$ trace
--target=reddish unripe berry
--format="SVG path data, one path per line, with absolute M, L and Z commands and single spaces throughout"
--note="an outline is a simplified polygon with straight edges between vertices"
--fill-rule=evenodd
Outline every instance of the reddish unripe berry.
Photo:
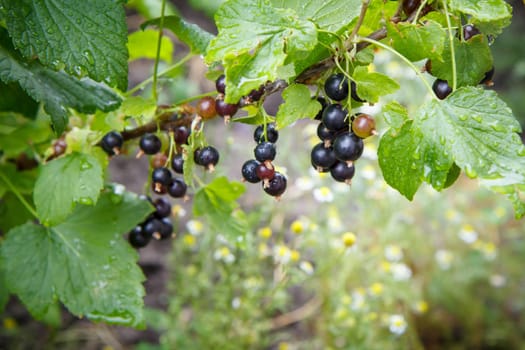
M 215 107 L 215 100 L 214 98 L 210 96 L 206 96 L 199 100 L 196 107 L 197 113 L 200 116 L 204 119 L 210 119 L 214 118 L 217 114 Z
M 357 116 L 352 122 L 352 130 L 355 135 L 363 139 L 368 137 L 376 133 L 375 126 L 375 121 L 372 116 L 362 113 Z

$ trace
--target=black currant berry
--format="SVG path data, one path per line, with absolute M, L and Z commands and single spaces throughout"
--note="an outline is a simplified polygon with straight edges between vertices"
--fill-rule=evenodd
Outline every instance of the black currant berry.
M 181 179 L 177 178 L 175 178 L 172 183 L 168 186 L 168 192 L 171 197 L 176 198 L 181 198 L 185 196 L 187 191 L 187 186 L 185 182 Z
M 242 167 L 241 172 L 244 180 L 245 180 L 251 183 L 256 183 L 261 181 L 261 180 L 257 175 L 256 169 L 261 163 L 256 160 L 251 159 L 245 162 Z
M 142 226 L 143 234 L 147 237 L 149 238 L 154 237 L 158 235 L 161 228 L 161 220 L 156 218 L 150 218 L 144 222 Z
M 439 79 L 436 79 L 433 84 L 432 88 L 434 92 L 439 99 L 444 99 L 452 92 L 452 88 L 449 85 L 447 81 Z
M 203 166 L 207 168 L 208 170 L 213 171 L 215 165 L 218 163 L 219 159 L 219 153 L 217 149 L 212 146 L 207 146 L 199 150 L 197 157 L 198 159 L 195 160 L 196 163 Z
M 329 168 L 334 165 L 337 159 L 336 158 L 333 149 L 330 147 L 325 147 L 324 143 L 320 143 L 313 147 L 311 154 L 311 161 L 314 168 L 319 169 L 319 168 L 324 169 Z
M 349 91 L 348 86 L 348 82 L 346 78 L 343 73 L 337 73 L 339 74 L 334 74 L 329 77 L 325 82 L 324 87 L 326 95 L 331 99 L 336 101 L 340 101 L 348 97 L 348 93 Z
M 265 87 L 266 86 L 262 85 L 257 89 L 251 90 L 247 97 L 249 102 L 254 102 L 259 101 L 264 94 L 265 90 Z
M 347 119 L 348 114 L 346 110 L 342 106 L 338 104 L 331 104 L 326 107 L 323 113 L 322 121 L 326 128 L 332 131 L 337 131 L 343 129 L 348 126 Z
M 215 84 L 217 92 L 220 93 L 224 94 L 225 92 L 226 87 L 225 82 L 225 75 L 223 74 L 216 79 Z
M 329 130 L 322 122 L 318 125 L 317 131 L 317 135 L 321 141 L 333 141 L 335 138 L 336 132 Z
M 484 84 L 488 86 L 493 86 L 494 84 L 492 79 L 493 79 L 494 74 L 495 70 L 493 65 L 492 68 L 488 71 L 485 74 L 483 78 L 480 82 L 480 84 Z
M 173 156 L 171 163 L 172 170 L 179 174 L 183 174 L 183 170 L 184 160 L 182 154 L 177 154 Z
M 266 184 L 263 183 L 263 190 L 268 194 L 275 197 L 279 197 L 285 192 L 287 184 L 287 180 L 285 176 L 278 172 L 275 172 L 273 179 L 272 179 Z
M 146 154 L 151 155 L 155 154 L 159 152 L 162 146 L 161 140 L 155 135 L 153 134 L 144 134 L 141 138 L 139 144 L 140 149 Z
M 107 154 L 111 156 L 117 154 L 119 154 L 124 141 L 122 136 L 119 132 L 113 131 L 111 131 L 104 135 L 102 139 L 100 144 L 102 148 Z
M 255 157 L 259 162 L 272 161 L 275 159 L 276 153 L 276 149 L 274 144 L 270 142 L 261 142 L 255 147 L 254 152 Z
M 260 125 L 255 129 L 254 134 L 254 140 L 258 143 L 266 141 L 274 143 L 278 140 L 279 134 L 275 127 L 275 123 L 268 123 L 270 124 L 266 124 L 266 137 L 264 134 L 264 125 Z
M 220 98 L 217 98 L 215 102 L 215 107 L 217 114 L 223 117 L 229 117 L 227 118 L 234 116 L 238 110 L 239 106 L 238 104 L 231 104 L 224 102 L 224 100 Z
M 352 133 L 345 133 L 338 136 L 335 140 L 333 146 L 334 153 L 336 158 L 341 161 L 355 161 L 362 155 L 364 147 L 363 140 Z
M 264 163 L 260 163 L 257 167 L 256 170 L 256 174 L 259 179 L 264 180 L 271 180 L 275 175 L 275 169 L 273 168 L 268 168 Z
M 362 113 L 357 115 L 352 122 L 352 130 L 355 135 L 363 139 L 368 137 L 376 133 L 375 126 L 375 121 L 372 116 Z
M 215 100 L 213 97 L 207 96 L 200 99 L 197 103 L 196 108 L 197 114 L 203 118 L 204 119 L 210 119 L 214 118 L 217 114 L 215 106 Z
M 153 170 L 152 175 L 152 182 L 156 184 L 160 184 L 166 186 L 170 184 L 172 180 L 172 175 L 169 169 L 163 167 L 161 168 L 157 168 Z
M 155 207 L 156 211 L 154 212 L 154 216 L 158 218 L 162 218 L 170 216 L 172 207 L 169 201 L 163 198 L 157 198 L 153 203 Z
M 356 83 L 352 81 L 351 84 L 351 96 L 354 101 L 359 102 L 363 103 L 367 101 L 362 99 L 358 96 L 357 91 L 357 87 Z
M 173 233 L 173 225 L 171 219 L 170 219 L 166 217 L 161 219 L 159 227 L 158 235 L 155 235 L 154 238 L 159 239 L 166 239 L 172 237 Z
M 186 126 L 183 125 L 178 127 L 174 130 L 174 139 L 176 143 L 180 145 L 185 144 L 187 144 L 188 138 L 190 134 L 190 129 Z
M 317 100 L 321 105 L 321 108 L 317 114 L 314 119 L 319 120 L 323 119 L 322 118 L 322 115 L 324 110 L 328 104 L 325 98 L 321 96 L 319 96 L 318 95 Z
M 430 59 L 426 59 L 428 60 L 426 61 L 424 67 L 424 72 L 425 70 L 428 74 L 432 75 L 432 61 Z
M 333 179 L 339 182 L 343 182 L 350 183 L 350 181 L 353 177 L 355 172 L 355 168 L 354 164 L 350 164 L 350 165 L 346 162 L 337 162 L 330 170 L 331 175 Z
M 409 16 L 415 11 L 417 10 L 420 5 L 420 0 L 403 0 L 402 7 L 403 5 L 403 10 L 406 15 Z
M 128 239 L 131 245 L 136 248 L 140 248 L 144 247 L 149 243 L 150 239 L 150 237 L 144 234 L 142 226 L 136 226 L 134 229 L 129 232 Z
M 481 34 L 481 32 L 475 26 L 471 24 L 468 24 L 463 27 L 463 36 L 465 41 L 469 40 L 471 38 L 476 35 Z

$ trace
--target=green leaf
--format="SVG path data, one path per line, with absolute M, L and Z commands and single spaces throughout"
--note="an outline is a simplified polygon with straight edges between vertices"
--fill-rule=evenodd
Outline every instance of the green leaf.
M 66 72 L 79 77 L 88 76 L 97 81 L 103 81 L 122 90 L 127 90 L 127 51 L 126 47 L 127 33 L 127 27 L 124 9 L 121 1 L 93 0 L 89 1 L 79 0 L 20 0 L 16 1 L 0 0 L 6 10 L 6 18 L 7 28 L 17 49 L 27 58 L 37 57 L 43 65 L 59 70 L 63 68 Z
M 481 183 L 494 191 L 506 194 L 513 202 L 518 217 L 525 215 L 525 203 L 521 197 L 525 188 L 525 147 L 517 133 L 521 130 L 519 124 L 506 104 L 498 98 L 495 92 L 473 87 L 459 88 L 443 101 L 432 100 L 424 104 L 416 113 L 413 121 L 408 121 L 398 133 L 393 130 L 388 131 L 381 139 L 379 154 L 379 162 L 388 183 L 410 199 L 415 192 L 414 185 L 407 188 L 405 183 L 407 176 L 412 182 L 422 178 L 439 191 L 449 185 L 455 175 L 452 168 L 456 165 L 470 177 L 480 179 Z M 406 168 L 405 173 L 395 168 Z
M 6 192 L 2 197 L 0 204 L 0 228 L 3 232 L 7 232 L 14 227 L 21 225 L 29 220 L 33 219 L 32 213 L 28 211 L 26 207 L 22 204 L 17 196 L 11 192 Z M 30 195 L 23 195 L 24 199 L 29 203 L 32 204 L 32 199 Z
M 73 153 L 63 157 L 59 158 L 52 161 L 43 166 L 40 174 L 35 185 L 34 194 L 34 200 L 36 208 L 40 220 L 45 226 L 54 225 L 63 221 L 73 210 L 75 204 L 80 203 L 87 205 L 92 205 L 96 203 L 103 185 L 103 175 L 101 166 L 95 157 L 87 154 L 77 153 Z
M 49 125 L 49 122 L 44 119 L 46 118 L 38 118 L 34 121 L 15 115 L 5 115 L 0 120 L 0 150 L 2 150 L 7 157 L 15 157 L 28 150 L 33 150 L 36 145 L 48 141 L 52 136 L 52 131 Z
M 5 84 L 0 81 L 0 96 L 3 96 L 0 100 L 0 111 L 8 111 L 22 114 L 28 118 L 33 119 L 35 118 L 38 111 L 38 103 L 33 99 L 21 88 L 19 84 L 14 82 L 9 84 Z
M 183 42 L 188 45 L 192 53 L 202 55 L 206 54 L 207 49 L 210 42 L 214 37 L 214 36 L 197 25 L 186 22 L 185 20 L 175 15 L 164 17 L 164 27 L 170 30 Z M 156 18 L 148 21 L 142 24 L 141 27 L 145 28 L 150 25 L 159 25 L 160 21 L 160 18 Z
M 4 47 L 0 46 L 0 80 L 6 83 L 18 82 L 23 89 L 35 100 L 44 103 L 45 110 L 51 117 L 56 134 L 61 134 L 67 125 L 68 117 L 66 108 L 72 108 L 84 113 L 92 113 L 99 109 L 105 111 L 113 110 L 119 106 L 121 99 L 115 92 L 103 84 L 97 83 L 89 78 L 77 79 L 62 71 L 56 71 L 46 68 L 36 61 L 28 63 L 23 61 L 19 55 Z M 3 34 L 0 29 L 0 40 Z
M 445 30 L 436 22 L 429 20 L 422 25 L 403 22 L 395 24 L 389 21 L 386 22 L 388 34 L 388 39 L 392 47 L 411 61 L 418 61 L 427 58 L 440 59 L 444 47 L 444 43 L 447 36 Z
M 458 11 L 471 16 L 470 21 L 475 24 L 486 34 L 497 34 L 501 33 L 502 29 L 510 24 L 512 13 L 512 7 L 503 0 L 450 0 L 450 9 L 454 11 Z
M 5 271 L 4 266 L 5 264 L 0 254 L 0 313 L 3 313 L 6 304 L 9 298 L 9 292 L 5 278 Z
M 422 182 L 421 176 L 422 166 L 420 156 L 413 157 L 417 149 L 417 142 L 411 133 L 412 121 L 407 121 L 399 131 L 390 128 L 381 138 L 378 150 L 378 156 L 379 164 L 386 182 L 410 200 L 412 200 L 414 195 Z
M 43 318 L 57 298 L 75 315 L 87 317 L 94 321 L 101 321 L 130 326 L 143 326 L 143 302 L 144 290 L 142 284 L 144 277 L 136 262 L 139 256 L 122 237 L 122 233 L 128 231 L 145 218 L 154 209 L 145 201 L 139 200 L 136 195 L 125 193 L 118 194 L 107 191 L 101 197 L 96 206 L 79 205 L 68 219 L 58 226 L 47 228 L 30 223 L 14 228 L 8 233 L 0 251 L 5 262 L 6 280 L 10 291 L 17 294 L 35 318 Z
M 282 94 L 284 101 L 279 107 L 276 117 L 276 124 L 278 129 L 281 129 L 302 118 L 314 118 L 322 107 L 320 103 L 316 100 L 311 98 L 310 90 L 305 85 L 297 84 L 292 84 L 285 89 Z
M 399 84 L 387 76 L 383 74 L 375 72 L 369 72 L 367 67 L 359 66 L 354 71 L 352 78 L 355 80 L 357 88 L 357 94 L 360 98 L 372 103 L 378 102 L 380 96 L 386 95 L 394 92 L 399 88 Z
M 478 35 L 465 42 L 463 42 L 454 37 L 454 45 L 458 87 L 472 85 L 478 85 L 484 76 L 484 74 L 492 68 L 493 60 L 486 38 L 482 35 Z M 438 60 L 432 60 L 432 75 L 440 79 L 446 80 L 451 86 L 453 77 L 452 68 L 452 57 L 450 49 L 450 42 L 446 39 L 441 62 Z
M 237 102 L 240 98 L 267 81 L 277 80 L 279 68 L 283 66 L 287 57 L 298 57 L 303 56 L 317 44 L 317 32 L 313 22 L 299 18 L 296 12 L 289 8 L 274 8 L 269 2 L 264 0 L 247 2 L 243 0 L 233 0 L 225 3 L 217 12 L 215 17 L 219 32 L 218 36 L 211 41 L 205 58 L 208 63 L 219 61 L 224 64 L 226 79 L 226 102 Z
M 129 62 L 130 61 L 143 58 L 154 59 L 156 58 L 157 54 L 158 31 L 154 30 L 147 30 L 133 32 L 128 37 Z M 172 56 L 174 48 L 171 40 L 164 35 L 161 40 L 161 48 L 159 54 L 159 59 L 168 63 L 172 63 Z
M 240 210 L 236 201 L 245 191 L 244 184 L 237 182 L 229 182 L 226 177 L 218 177 L 206 186 L 199 189 L 194 198 L 193 210 L 194 216 L 205 216 L 209 221 L 213 229 L 217 232 L 222 234 L 233 243 L 237 242 L 245 236 L 248 230 L 247 220 Z M 226 221 L 225 218 L 231 218 Z
M 409 119 L 408 112 L 405 107 L 400 104 L 396 101 L 389 101 L 382 109 L 382 116 L 385 121 L 390 127 L 396 131 L 398 131 L 402 128 L 404 123 Z

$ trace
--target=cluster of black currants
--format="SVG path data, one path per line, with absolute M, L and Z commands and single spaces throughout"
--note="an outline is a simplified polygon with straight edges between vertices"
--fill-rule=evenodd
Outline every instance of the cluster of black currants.
M 131 245 L 136 248 L 141 248 L 146 246 L 152 239 L 161 240 L 174 237 L 172 220 L 170 219 L 172 208 L 170 202 L 164 198 L 158 198 L 153 201 L 149 196 L 141 196 L 142 199 L 150 202 L 155 208 L 155 212 L 148 216 L 146 220 L 138 225 L 129 232 L 128 239 Z
M 272 163 L 276 155 L 276 150 L 275 143 L 280 135 L 273 122 L 265 125 L 260 125 L 255 129 L 253 137 L 257 144 L 254 150 L 254 155 L 255 159 L 248 160 L 243 165 L 241 171 L 244 180 L 251 183 L 258 183 L 262 181 L 263 190 L 270 195 L 279 198 L 285 192 L 287 184 L 287 180 L 284 175 L 276 171 Z
M 328 103 L 324 97 L 317 97 L 323 108 L 314 118 L 321 121 L 317 129 L 317 134 L 321 142 L 315 145 L 311 152 L 311 164 L 318 172 L 329 172 L 334 180 L 350 184 L 355 172 L 354 162 L 362 155 L 364 147 L 363 139 L 375 133 L 375 120 L 370 116 L 363 113 L 350 117 L 347 110 L 339 103 Z M 349 93 L 349 87 L 347 79 L 342 73 L 332 75 L 325 81 L 325 95 L 333 101 L 341 101 L 347 98 Z M 355 83 L 351 81 L 351 98 L 358 102 L 366 102 L 357 95 Z
M 452 91 L 452 87 L 450 86 L 448 81 L 437 78 L 433 83 L 432 88 L 436 96 L 440 99 L 445 99 Z M 472 24 L 468 24 L 463 27 L 463 34 L 462 39 L 465 41 L 469 41 L 473 37 L 482 33 Z M 490 70 L 486 72 L 479 84 L 483 84 L 487 86 L 492 86 L 494 81 L 492 81 L 494 74 L 494 65 Z M 432 63 L 430 59 L 425 62 L 425 71 L 432 75 Z

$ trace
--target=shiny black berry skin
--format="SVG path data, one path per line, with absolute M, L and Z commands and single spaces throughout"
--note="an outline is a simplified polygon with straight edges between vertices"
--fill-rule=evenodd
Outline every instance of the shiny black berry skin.
M 104 135 L 102 139 L 100 144 L 102 148 L 107 154 L 112 156 L 113 155 L 118 154 L 119 151 L 122 146 L 124 141 L 122 136 L 119 132 L 113 131 L 111 131 Z
M 128 239 L 131 245 L 136 248 L 140 248 L 144 247 L 149 243 L 150 239 L 150 237 L 144 234 L 142 226 L 136 226 L 134 229 L 129 232 Z
M 493 85 L 493 81 L 492 81 L 495 71 L 494 66 L 492 66 L 492 68 L 488 71 L 485 74 L 483 78 L 480 82 L 480 84 L 485 84 L 489 86 L 491 86 Z
M 355 161 L 362 155 L 364 147 L 363 140 L 352 133 L 343 133 L 336 138 L 333 144 L 333 148 L 335 156 L 338 160 L 343 161 Z
M 366 101 L 360 98 L 357 93 L 357 87 L 356 83 L 352 81 L 351 84 L 351 95 L 352 99 L 356 101 L 356 102 L 360 102 L 362 103 L 366 102 Z
M 155 184 L 160 184 L 166 186 L 168 186 L 172 181 L 172 175 L 169 169 L 165 168 L 157 168 L 153 170 L 152 175 L 152 182 Z
M 219 159 L 219 153 L 217 149 L 212 146 L 207 146 L 201 149 L 197 156 L 198 160 L 196 158 L 196 163 L 203 166 L 207 167 L 211 167 L 216 165 L 218 163 Z
M 403 10 L 407 16 L 410 16 L 413 12 L 417 10 L 420 5 L 420 0 L 403 0 L 402 7 L 403 5 Z
M 317 131 L 317 135 L 321 141 L 332 141 L 335 139 L 336 133 L 336 132 L 329 130 L 322 122 L 318 125 Z
M 141 137 L 139 144 L 140 149 L 146 154 L 152 155 L 158 153 L 161 149 L 162 145 L 161 141 L 156 135 L 152 134 L 146 134 Z
M 276 153 L 276 149 L 274 144 L 270 142 L 261 142 L 255 147 L 254 152 L 255 159 L 259 161 L 259 162 L 272 161 L 275 159 Z
M 333 100 L 337 101 L 341 101 L 348 97 L 349 88 L 348 85 L 348 81 L 342 73 L 337 73 L 339 74 L 334 74 L 329 77 L 325 82 L 324 87 L 326 96 Z
M 285 176 L 278 172 L 275 172 L 273 179 L 269 180 L 269 181 L 266 186 L 263 183 L 263 190 L 268 194 L 275 197 L 279 197 L 280 196 L 285 192 L 287 184 L 287 180 Z
M 179 174 L 183 174 L 183 170 L 184 160 L 182 154 L 177 154 L 173 156 L 171 163 L 172 170 Z
M 452 88 L 449 85 L 447 81 L 439 79 L 436 79 L 433 84 L 432 88 L 434 92 L 439 99 L 444 99 L 452 92 Z
M 481 34 L 481 32 L 475 26 L 471 24 L 468 24 L 463 27 L 463 36 L 465 41 L 469 40 L 471 38 L 476 35 Z
M 275 175 L 275 168 L 269 168 L 263 163 L 261 163 L 257 166 L 256 170 L 256 174 L 259 179 L 264 180 L 271 180 Z
M 265 92 L 265 87 L 266 86 L 262 85 L 257 89 L 251 90 L 247 97 L 249 100 L 254 102 L 259 101 L 264 94 Z
M 261 181 L 261 180 L 257 175 L 257 168 L 261 163 L 256 160 L 252 159 L 245 162 L 242 167 L 241 172 L 244 179 L 248 182 L 253 183 L 257 183 Z
M 311 160 L 312 164 L 316 169 L 321 168 L 329 168 L 334 165 L 337 160 L 334 152 L 331 147 L 325 147 L 324 143 L 320 143 L 313 147 L 311 154 Z
M 176 177 L 168 187 L 168 192 L 171 197 L 176 198 L 181 198 L 185 196 L 187 191 L 187 186 L 185 182 L 181 179 L 177 178 Z
M 218 93 L 220 93 L 224 94 L 225 92 L 226 87 L 225 82 L 225 75 L 223 74 L 216 79 L 215 84 L 216 89 Z
M 180 145 L 185 144 L 187 144 L 188 138 L 190 134 L 190 129 L 186 126 L 178 126 L 174 131 L 174 139 L 176 143 Z
M 154 216 L 157 218 L 162 218 L 170 216 L 172 207 L 169 201 L 164 198 L 157 198 L 153 203 L 155 207 L 156 211 L 154 212 Z
M 330 173 L 333 179 L 339 182 L 349 182 L 353 177 L 355 172 L 355 168 L 354 164 L 349 164 L 345 162 L 338 162 L 330 169 Z
M 328 130 L 334 131 L 338 131 L 348 126 L 347 118 L 348 114 L 346 110 L 342 106 L 338 104 L 331 104 L 325 108 L 324 113 L 323 111 L 322 121 Z
M 171 237 L 173 233 L 173 225 L 171 219 L 170 219 L 166 217 L 161 219 L 158 232 L 159 236 L 158 239 L 166 239 Z
M 276 130 L 274 122 L 266 125 L 266 136 L 265 138 L 264 131 L 264 125 L 260 125 L 255 129 L 253 137 L 254 137 L 254 141 L 258 143 L 266 141 L 274 143 L 278 140 L 279 134 L 280 133 Z
M 156 218 L 150 218 L 143 223 L 142 227 L 143 235 L 149 238 L 153 237 L 154 235 L 158 234 L 161 228 L 161 220 Z
M 229 117 L 233 116 L 237 113 L 239 106 L 238 104 L 231 104 L 227 103 L 222 99 L 217 97 L 215 107 L 217 114 L 223 117 Z
M 321 104 L 321 108 L 319 112 L 317 114 L 314 119 L 319 120 L 323 119 L 322 118 L 322 115 L 324 110 L 328 104 L 325 98 L 321 96 L 319 96 L 318 98 L 317 96 L 317 101 Z

